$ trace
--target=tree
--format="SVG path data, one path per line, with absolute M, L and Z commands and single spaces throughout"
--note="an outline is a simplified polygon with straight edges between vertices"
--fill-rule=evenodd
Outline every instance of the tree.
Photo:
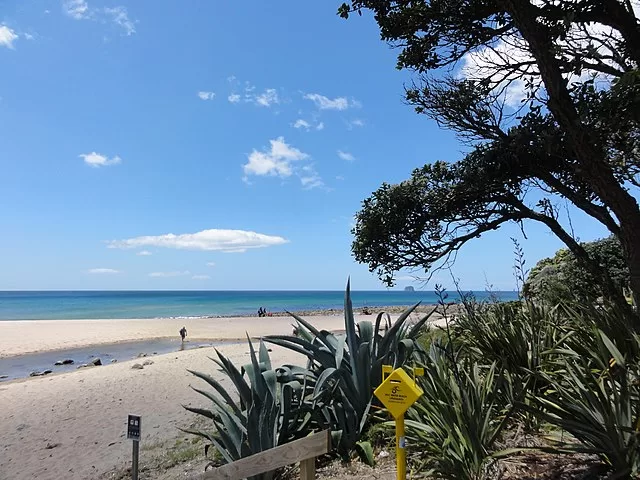
M 552 304 L 577 298 L 582 301 L 593 302 L 604 293 L 600 287 L 600 283 L 592 274 L 588 272 L 570 251 L 566 249 L 561 249 L 551 258 L 545 258 L 539 261 L 530 271 L 523 289 L 524 293 L 529 297 Z M 611 236 L 600 240 L 581 244 L 592 259 L 597 262 L 602 270 L 607 272 L 609 277 L 621 293 L 629 287 L 629 272 L 623 257 L 619 241 L 615 237 Z
M 630 274 L 630 287 L 637 301 L 640 297 L 640 209 L 633 192 L 640 184 L 640 144 L 640 28 L 631 3 L 623 0 L 560 0 L 532 3 L 528 0 L 354 0 L 338 9 L 343 18 L 355 11 L 373 10 L 383 40 L 401 48 L 397 67 L 417 72 L 417 81 L 407 89 L 406 99 L 420 113 L 425 114 L 458 133 L 473 148 L 467 156 L 455 163 L 428 165 L 414 172 L 411 179 L 399 185 L 384 185 L 366 201 L 357 216 L 353 255 L 392 283 L 394 272 L 403 267 L 431 268 L 436 262 L 450 257 L 466 242 L 509 221 L 536 220 L 546 224 L 596 278 L 602 278 L 606 290 L 615 297 L 615 286 L 607 274 L 599 275 L 600 266 L 559 222 L 558 199 L 563 197 L 603 225 L 619 239 Z M 528 200 L 537 191 L 536 201 Z

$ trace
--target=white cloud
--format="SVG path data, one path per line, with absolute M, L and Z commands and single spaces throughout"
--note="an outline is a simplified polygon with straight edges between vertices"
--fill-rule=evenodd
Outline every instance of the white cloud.
M 291 162 L 307 159 L 310 156 L 287 144 L 282 136 L 274 140 L 270 140 L 271 145 L 270 150 L 261 151 L 253 150 L 248 156 L 248 162 L 243 167 L 245 175 L 256 175 L 260 176 L 264 175 L 277 176 L 282 178 L 290 176 L 292 172 Z
M 323 122 L 321 122 L 316 126 L 316 130 L 323 130 L 325 126 Z
M 302 119 L 297 119 L 295 123 L 293 125 L 294 128 L 298 129 L 303 128 L 307 130 L 308 132 L 311 127 L 311 125 L 306 121 Z
M 320 187 L 324 187 L 324 183 L 322 179 L 316 171 L 312 165 L 306 165 L 301 169 L 300 180 L 302 185 L 304 189 L 311 189 Z
M 129 18 L 127 7 L 122 6 L 108 7 L 101 9 L 91 8 L 86 0 L 64 0 L 62 6 L 63 12 L 72 18 L 78 20 L 95 20 L 103 22 L 109 21 L 113 23 L 124 30 L 125 35 L 129 36 L 135 33 L 135 22 Z
M 191 277 L 193 278 L 191 279 L 198 280 L 208 280 L 212 278 L 208 275 L 195 275 Z
M 166 278 L 191 275 L 189 271 L 172 271 L 168 272 L 155 272 L 149 273 L 149 277 L 156 278 Z
M 254 100 L 256 104 L 260 106 L 269 107 L 274 104 L 279 104 L 280 102 L 276 89 L 266 89 L 263 93 L 254 96 Z
M 207 261 L 206 266 L 211 267 L 215 267 L 216 265 L 216 263 L 214 262 L 208 262 Z
M 13 42 L 18 39 L 18 34 L 16 34 L 14 30 L 11 29 L 5 25 L 0 25 L 0 46 L 3 46 L 12 49 L 14 48 Z
M 323 95 L 316 93 L 311 94 L 305 94 L 303 98 L 311 101 L 321 110 L 335 110 L 342 111 L 352 107 L 359 107 L 361 106 L 360 102 L 353 100 L 349 100 L 345 97 L 338 97 L 331 99 Z
M 143 251 L 139 251 L 136 255 L 141 256 L 151 256 L 152 254 L 152 252 L 145 250 L 141 250 Z
M 355 127 L 363 127 L 364 125 L 364 121 L 360 119 L 355 119 L 350 121 L 349 122 L 348 120 L 347 125 L 350 131 L 351 130 Z
M 34 35 L 33 35 L 29 33 L 24 33 L 24 38 L 27 40 L 33 40 L 35 38 Z
M 82 158 L 86 164 L 96 168 L 106 166 L 116 165 L 121 163 L 122 159 L 117 155 L 109 159 L 107 156 L 94 152 L 86 154 L 81 154 L 78 156 Z
M 210 229 L 194 233 L 180 234 L 169 234 L 154 236 L 143 236 L 122 240 L 115 240 L 107 242 L 109 248 L 118 248 L 123 249 L 145 247 L 158 247 L 189 250 L 218 251 L 234 253 L 244 252 L 248 249 L 260 248 L 284 244 L 289 242 L 285 238 L 278 236 L 271 236 L 251 231 L 219 229 Z
M 238 94 L 230 94 L 228 97 L 228 101 L 231 103 L 236 103 L 240 102 L 241 98 L 242 97 Z
M 90 18 L 91 14 L 89 10 L 89 6 L 85 0 L 65 0 L 62 7 L 64 12 L 71 17 L 77 20 Z
M 205 100 L 212 100 L 214 99 L 216 94 L 214 92 L 206 91 L 199 91 L 197 94 L 200 99 Z
M 336 179 L 336 180 L 340 181 L 344 181 L 345 179 L 345 177 L 341 175 L 339 175 L 335 177 Z
M 128 12 L 125 6 L 117 6 L 112 8 L 105 8 L 104 11 L 105 14 L 110 17 L 113 22 L 124 30 L 126 35 L 129 36 L 136 32 L 134 23 L 128 16 Z
M 109 268 L 95 268 L 88 270 L 88 273 L 93 274 L 115 274 L 122 273 L 118 270 Z
M 356 158 L 350 153 L 349 152 L 345 152 L 341 150 L 338 150 L 337 153 L 340 159 L 351 162 L 355 161 Z

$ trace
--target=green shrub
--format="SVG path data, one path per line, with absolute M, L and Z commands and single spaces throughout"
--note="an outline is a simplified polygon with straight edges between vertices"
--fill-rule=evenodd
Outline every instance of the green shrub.
M 495 459 L 508 454 L 508 451 L 496 452 L 495 445 L 513 411 L 512 406 L 503 406 L 504 390 L 511 390 L 509 375 L 498 370 L 496 362 L 485 368 L 476 363 L 466 362 L 458 366 L 440 349 L 435 346 L 431 350 L 428 362 L 424 366 L 424 377 L 417 380 L 425 393 L 408 412 L 406 422 L 409 444 L 415 453 L 411 455 L 414 465 L 425 474 L 440 478 L 455 480 L 462 479 L 476 480 L 490 477 L 490 467 Z
M 345 334 L 341 335 L 318 329 L 302 318 L 292 314 L 297 322 L 297 336 L 277 335 L 265 337 L 265 341 L 281 346 L 305 355 L 308 359 L 307 369 L 316 379 L 313 401 L 313 410 L 321 413 L 319 422 L 331 427 L 338 452 L 346 459 L 355 448 L 367 463 L 373 463 L 370 443 L 361 440 L 370 419 L 369 413 L 373 398 L 373 391 L 382 382 L 382 366 L 387 364 L 398 368 L 411 360 L 415 351 L 421 348 L 416 341 L 423 326 L 433 312 L 426 315 L 413 325 L 408 325 L 407 320 L 418 305 L 406 310 L 392 325 L 388 316 L 379 314 L 374 324 L 368 321 L 355 322 L 348 282 L 345 294 Z
M 232 382 L 238 394 L 239 402 L 235 401 L 221 384 L 214 378 L 207 374 L 193 371 L 189 372 L 205 381 L 215 392 L 192 387 L 197 392 L 211 401 L 211 409 L 206 409 L 184 406 L 187 410 L 210 419 L 215 427 L 215 431 L 207 431 L 187 429 L 185 431 L 205 438 L 221 455 L 223 460 L 227 463 L 264 451 L 305 435 L 313 429 L 310 403 L 305 401 L 305 393 L 313 392 L 313 385 L 307 385 L 307 370 L 289 365 L 273 370 L 266 345 L 261 341 L 258 355 L 249 339 L 251 362 L 238 370 L 229 359 L 216 350 L 218 358 L 210 358 Z M 272 472 L 253 477 L 254 480 L 269 480 L 274 476 Z

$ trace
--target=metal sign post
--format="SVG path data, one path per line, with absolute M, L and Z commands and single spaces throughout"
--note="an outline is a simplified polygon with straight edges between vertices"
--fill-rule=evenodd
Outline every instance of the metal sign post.
M 133 440 L 132 465 L 132 480 L 138 480 L 139 443 L 141 434 L 141 416 L 135 415 L 128 415 L 127 430 L 127 439 Z
M 415 378 L 412 379 L 401 367 L 392 371 L 392 367 L 385 365 L 382 373 L 384 381 L 379 386 L 374 393 L 394 418 L 396 423 L 396 444 L 397 480 L 406 480 L 406 445 L 404 415 L 408 409 L 423 393 L 422 389 L 415 383 Z M 414 368 L 414 375 L 423 375 L 423 369 L 419 368 Z

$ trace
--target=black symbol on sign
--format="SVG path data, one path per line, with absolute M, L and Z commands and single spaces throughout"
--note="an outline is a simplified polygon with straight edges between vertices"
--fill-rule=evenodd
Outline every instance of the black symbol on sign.
M 398 386 L 394 386 L 391 390 L 391 394 L 394 395 L 398 393 L 399 386 L 398 388 Z

